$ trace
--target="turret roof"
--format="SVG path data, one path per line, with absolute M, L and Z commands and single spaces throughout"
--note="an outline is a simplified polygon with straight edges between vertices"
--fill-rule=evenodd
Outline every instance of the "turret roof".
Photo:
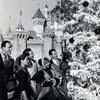
M 48 8 L 48 5 L 46 3 L 45 8 Z
M 45 18 L 40 9 L 38 8 L 37 12 L 35 14 L 32 18 L 33 19 L 38 18 L 45 19 Z
M 21 23 L 22 22 L 20 22 L 17 27 L 16 29 L 19 29 L 24 30 L 24 28 Z
M 7 31 L 6 34 L 10 34 L 12 32 L 10 26 L 9 26 Z
M 36 36 L 36 32 L 31 30 L 29 31 L 28 32 L 29 36 L 33 37 L 34 39 Z

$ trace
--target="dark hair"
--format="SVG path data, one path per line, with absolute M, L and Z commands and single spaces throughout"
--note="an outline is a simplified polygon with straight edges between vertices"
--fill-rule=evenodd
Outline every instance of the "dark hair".
M 14 66 L 14 70 L 17 71 L 18 70 L 20 65 L 21 65 L 21 60 L 23 60 L 27 57 L 29 56 L 28 52 L 27 54 L 23 54 L 16 58 L 16 60 Z
M 42 61 L 42 59 L 39 59 L 38 62 L 39 65 L 42 66 L 43 66 Z
M 60 68 L 61 70 L 65 71 L 69 69 L 70 69 L 71 66 L 69 66 L 67 61 L 63 61 L 62 63 L 61 61 Z
M 49 51 L 49 55 L 52 55 L 52 51 L 57 51 L 54 49 L 50 49 Z
M 39 59 L 38 62 L 39 65 L 43 67 L 43 64 L 42 59 Z M 45 57 L 44 56 L 43 61 L 45 61 L 49 62 L 49 58 Z
M 49 58 L 48 57 L 44 57 L 44 61 L 45 61 L 49 62 Z
M 5 47 L 7 43 L 11 44 L 11 42 L 6 40 L 1 43 L 1 48 Z
M 32 80 L 36 81 L 36 83 L 41 83 L 45 80 L 44 73 L 42 70 L 38 71 L 32 78 Z
M 19 67 L 21 64 L 20 56 L 16 58 L 14 65 L 14 70 L 15 72 L 19 70 Z
M 30 55 L 28 53 L 27 54 L 26 52 L 24 55 L 23 53 L 20 57 L 20 60 L 23 60 Z
M 63 61 L 70 60 L 71 57 L 72 59 L 72 53 L 69 51 L 64 51 L 63 54 Z
M 29 48 L 26 48 L 23 52 L 23 54 L 29 53 L 29 51 L 33 51 Z

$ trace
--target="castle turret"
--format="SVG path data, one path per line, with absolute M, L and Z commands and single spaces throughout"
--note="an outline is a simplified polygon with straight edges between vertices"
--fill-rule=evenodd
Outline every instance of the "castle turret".
M 50 28 L 54 33 L 55 34 L 55 38 L 54 41 L 55 39 L 54 43 L 54 47 L 57 51 L 59 58 L 61 57 L 62 52 L 62 48 L 61 44 L 62 46 L 63 34 L 64 27 L 61 23 L 60 25 L 56 20 L 54 23 Z
M 9 26 L 7 31 L 3 36 L 5 41 L 6 40 L 13 42 L 12 41 L 12 34 L 11 27 Z
M 38 35 L 41 39 L 42 37 L 43 28 L 44 24 L 45 18 L 40 9 L 38 8 L 37 12 L 35 14 L 32 18 L 33 26 L 33 32 L 34 30 L 37 34 L 37 37 Z
M 13 36 L 10 24 L 11 18 L 11 16 L 9 16 L 9 26 L 6 33 L 4 35 L 3 33 L 4 40 L 7 40 L 12 42 L 12 34 Z
M 49 12 L 48 5 L 46 3 L 44 10 L 44 15 L 46 19 L 47 20 L 49 16 Z
M 15 58 L 19 56 L 21 53 L 22 55 L 23 50 L 26 49 L 27 45 L 27 39 L 28 37 L 27 32 L 18 32 L 16 31 L 12 34 L 14 34 L 13 37 L 13 45 L 14 43 L 13 48 L 13 52 L 14 50 L 13 54 Z
M 16 29 L 16 30 L 13 34 L 13 45 L 14 43 L 13 48 L 13 52 L 14 50 L 13 55 L 15 58 L 21 54 L 22 54 L 23 50 L 26 49 L 27 45 L 27 39 L 28 35 L 27 32 L 24 31 L 24 28 L 21 23 L 19 23 L 17 28 Z
M 45 33 L 43 33 L 43 56 L 45 57 L 49 57 L 49 54 L 48 53 L 51 48 L 52 50 L 52 41 L 53 43 L 52 38 L 52 34 L 49 28 L 47 26 L 46 29 Z

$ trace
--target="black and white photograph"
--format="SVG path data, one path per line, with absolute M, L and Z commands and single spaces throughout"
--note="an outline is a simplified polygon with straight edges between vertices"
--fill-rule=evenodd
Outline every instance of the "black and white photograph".
M 0 100 L 100 100 L 100 0 L 0 0 Z

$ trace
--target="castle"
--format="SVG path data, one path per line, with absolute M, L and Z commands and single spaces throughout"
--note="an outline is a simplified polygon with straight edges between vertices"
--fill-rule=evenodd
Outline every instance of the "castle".
M 19 23 L 16 29 L 12 33 L 10 26 L 8 28 L 7 32 L 2 37 L 2 34 L 0 34 L 0 42 L 4 41 L 2 40 L 7 40 L 11 41 L 11 42 L 13 45 L 12 52 L 12 56 L 15 58 L 19 56 L 23 51 L 23 50 L 27 48 L 31 48 L 33 50 L 35 58 L 37 61 L 40 58 L 45 57 L 49 57 L 48 52 L 51 48 L 53 48 L 57 50 L 59 58 L 62 52 L 62 47 L 61 49 L 62 43 L 63 29 L 64 29 L 62 24 L 57 23 L 56 19 L 55 21 L 50 20 L 52 19 L 49 12 L 48 7 L 49 6 L 45 5 L 44 11 L 44 15 L 41 11 L 39 7 L 36 12 L 32 18 L 33 28 L 32 30 L 26 31 L 25 30 L 21 22 L 21 20 Z

